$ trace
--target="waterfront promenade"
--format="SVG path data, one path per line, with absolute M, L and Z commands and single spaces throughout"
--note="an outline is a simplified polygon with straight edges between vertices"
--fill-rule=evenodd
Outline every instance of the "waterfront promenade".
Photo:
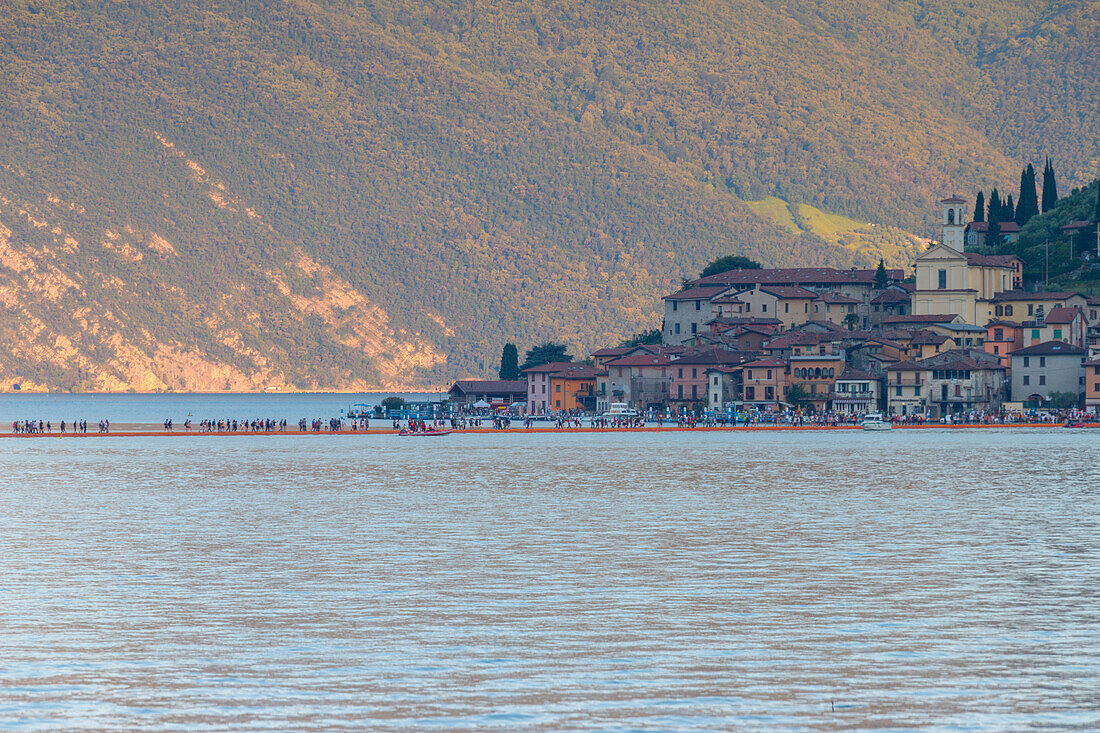
M 235 431 L 165 430 L 156 425 L 124 424 L 108 432 L 71 433 L 48 432 L 30 433 L 0 433 L 0 438 L 50 439 L 132 437 L 198 438 L 213 437 L 246 437 L 250 436 L 311 437 L 363 435 L 373 436 L 398 435 L 391 427 L 356 430 L 349 429 L 312 431 L 286 430 Z M 861 431 L 860 425 L 799 425 L 751 424 L 732 426 L 703 426 L 691 427 L 647 425 L 643 427 L 567 428 L 543 427 L 495 429 L 491 427 L 459 429 L 453 431 L 453 435 L 633 433 L 812 432 Z M 935 423 L 895 424 L 893 430 L 949 430 L 972 429 L 989 430 L 1004 429 L 1053 428 L 1064 427 L 1059 423 L 947 424 Z M 1071 429 L 1100 428 L 1100 422 L 1089 422 Z

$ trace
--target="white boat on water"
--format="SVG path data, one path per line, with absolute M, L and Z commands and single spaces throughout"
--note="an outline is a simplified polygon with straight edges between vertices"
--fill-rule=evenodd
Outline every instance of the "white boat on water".
M 881 413 L 869 413 L 862 419 L 861 426 L 863 430 L 873 431 L 892 430 L 892 424 L 884 418 Z
M 601 417 L 609 419 L 633 419 L 638 416 L 638 412 L 630 408 L 628 403 L 611 403 L 607 412 L 603 413 Z

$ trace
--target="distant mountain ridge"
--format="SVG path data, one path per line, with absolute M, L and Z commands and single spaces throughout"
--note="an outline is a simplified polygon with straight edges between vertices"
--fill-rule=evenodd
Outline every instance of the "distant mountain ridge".
M 505 340 L 526 344 L 557 337 L 583 351 L 659 324 L 659 298 L 717 255 L 743 252 L 769 265 L 904 264 L 908 233 L 931 235 L 930 208 L 940 193 L 1009 184 L 1023 157 L 1054 153 L 1064 188 L 1098 175 L 1095 54 L 1096 9 L 1086 4 L 1008 2 L 977 13 L 965 2 L 856 3 L 533 3 L 504 8 L 473 3 L 347 2 L 84 3 L 19 0 L 0 19 L 0 235 L 0 385 L 69 389 L 357 389 L 438 384 L 451 377 L 489 374 Z M 891 235 L 833 239 L 809 224 L 796 231 L 745 203 L 770 196 L 876 224 Z

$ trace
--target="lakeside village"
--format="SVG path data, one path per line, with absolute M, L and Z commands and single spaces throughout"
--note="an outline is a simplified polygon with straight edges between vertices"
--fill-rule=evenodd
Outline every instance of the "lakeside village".
M 524 369 L 520 380 L 458 380 L 448 392 L 454 414 L 506 414 L 555 420 L 559 426 L 578 425 L 583 416 L 597 426 L 636 424 L 644 420 L 693 425 L 857 423 L 867 414 L 882 413 L 893 423 L 981 423 L 1081 421 L 1100 410 L 1100 298 L 1076 292 L 1038 292 L 1023 288 L 1023 262 L 1015 255 L 986 255 L 967 250 L 981 245 L 989 228 L 981 222 L 964 223 L 965 200 L 955 195 L 940 201 L 941 238 L 914 259 L 915 272 L 884 268 L 733 269 L 687 282 L 681 290 L 664 296 L 664 320 L 659 343 L 597 349 L 585 363 L 554 361 Z M 1019 232 L 1005 230 L 1010 241 Z

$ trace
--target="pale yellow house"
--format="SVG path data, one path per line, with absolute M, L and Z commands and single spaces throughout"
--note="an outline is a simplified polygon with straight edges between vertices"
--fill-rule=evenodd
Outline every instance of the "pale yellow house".
M 1019 259 L 1010 255 L 983 255 L 959 251 L 942 244 L 935 244 L 916 258 L 916 289 L 912 298 L 914 315 L 947 314 L 959 314 L 967 324 L 984 326 L 990 320 L 989 304 L 997 294 L 1012 290 Z

